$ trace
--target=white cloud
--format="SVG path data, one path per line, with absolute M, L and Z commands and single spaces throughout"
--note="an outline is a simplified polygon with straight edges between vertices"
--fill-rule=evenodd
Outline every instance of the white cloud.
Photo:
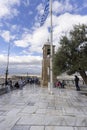
M 13 64 L 17 63 L 21 64 L 19 63 L 28 64 L 32 64 L 30 65 L 34 64 L 33 65 L 38 63 L 39 61 L 40 63 L 41 57 L 40 56 L 34 57 L 36 56 L 27 55 L 29 56 L 24 55 L 26 56 L 18 56 L 14 55 L 16 56 L 10 56 L 10 63 L 14 63 Z
M 65 35 L 69 35 L 67 34 L 69 33 L 72 28 L 73 30 L 73 26 L 77 24 L 77 25 L 80 24 L 87 24 L 87 16 L 76 15 L 68 14 L 70 13 L 66 13 L 58 17 L 54 16 L 53 19 L 54 22 L 55 20 L 54 25 L 54 29 L 53 34 L 54 40 L 54 44 L 58 46 L 58 44 L 60 40 L 61 36 Z
M 6 30 L 2 30 L 4 31 L 0 31 L 0 35 L 4 40 L 6 42 L 10 42 L 10 41 L 15 39 L 16 35 L 12 35 L 10 31 Z
M 28 14 L 31 15 L 34 13 L 31 11 L 30 10 Z
M 0 54 L 0 65 L 2 63 L 3 65 L 3 62 L 6 62 L 7 58 L 6 59 L 6 55 Z
M 28 47 L 28 43 L 24 40 L 18 40 L 13 43 L 16 45 L 16 46 L 25 48 Z
M 30 46 L 29 50 L 30 54 L 32 52 L 37 52 L 41 53 L 42 51 L 43 44 L 46 42 L 49 36 L 49 35 L 48 31 L 46 27 L 42 27 L 40 28 L 36 28 L 31 34 L 29 33 L 25 33 L 22 35 L 22 39 L 20 40 L 15 41 L 14 44 L 17 46 L 25 48 L 26 47 Z
M 1 34 L 0 34 L 3 39 L 7 42 L 9 42 L 11 38 L 11 36 L 10 31 L 2 31 Z
M 20 4 L 20 0 L 0 0 L 0 18 L 6 17 L 4 18 L 11 17 L 12 17 L 18 14 L 17 8 L 16 10 L 14 7 L 14 5 L 19 5 Z
M 41 45 L 41 43 L 46 42 L 44 41 L 48 38 L 48 34 L 49 34 L 47 29 L 44 25 L 44 27 L 38 28 L 33 32 L 33 35 L 31 41 L 32 39 L 32 43 L 34 43 L 36 45 Z
M 19 27 L 16 25 L 12 25 L 11 27 L 11 31 L 15 31 L 18 30 Z
M 28 73 L 26 72 L 30 73 L 34 72 L 32 73 L 36 72 L 34 73 L 40 73 L 41 67 L 41 63 L 42 57 L 38 56 L 36 56 L 38 57 L 29 55 L 27 56 L 18 56 L 14 55 L 13 57 L 12 54 L 9 58 L 9 74 L 14 73 L 12 72 L 17 73 L 21 73 L 19 72 L 24 73 Z M 5 74 L 6 68 L 7 59 L 6 55 L 0 55 L 0 66 L 2 69 L 2 73 Z M 37 65 L 37 69 L 36 71 L 36 67 Z
M 21 2 L 23 2 L 23 3 L 26 7 L 29 6 L 30 3 L 29 0 L 25 0 Z
M 38 12 L 41 16 L 44 12 L 44 8 L 42 3 L 38 5 L 36 9 L 37 9 Z
M 14 56 L 10 55 L 9 58 L 10 64 L 22 64 L 20 63 L 32 65 L 33 63 L 33 65 L 38 64 L 38 61 L 39 63 L 42 59 L 42 57 L 41 56 L 37 56 L 37 57 L 29 55 L 28 56 L 24 55 L 26 56 L 23 55 L 23 56 L 12 55 Z M 3 62 L 7 63 L 5 62 L 7 62 L 7 58 L 6 55 L 0 54 L 0 64 Z
M 64 2 L 62 1 L 58 2 L 60 1 L 54 1 L 53 4 L 53 12 L 55 12 L 57 14 L 63 13 L 67 11 L 70 12 L 75 8 L 71 5 L 69 0 L 65 0 Z

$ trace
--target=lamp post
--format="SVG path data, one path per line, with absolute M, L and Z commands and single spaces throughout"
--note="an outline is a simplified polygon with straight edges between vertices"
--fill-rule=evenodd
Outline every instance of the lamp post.
M 10 49 L 10 42 L 9 42 L 7 55 L 7 63 L 5 76 L 5 85 L 7 85 L 8 81 L 8 71 L 9 65 L 9 61 Z

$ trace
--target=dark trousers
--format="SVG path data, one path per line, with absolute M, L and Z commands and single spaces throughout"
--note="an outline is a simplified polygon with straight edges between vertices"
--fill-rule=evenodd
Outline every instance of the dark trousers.
M 80 87 L 79 87 L 78 83 L 74 84 L 76 85 L 76 90 L 79 91 L 80 91 Z

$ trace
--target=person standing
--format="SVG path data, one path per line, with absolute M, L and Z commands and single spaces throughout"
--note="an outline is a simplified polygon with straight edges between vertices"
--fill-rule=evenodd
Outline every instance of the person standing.
M 76 90 L 79 91 L 80 91 L 79 83 L 79 79 L 78 76 L 75 75 L 75 82 Z
M 22 78 L 20 78 L 19 82 L 18 80 L 19 87 L 22 91 L 23 88 L 23 85 Z
M 61 88 L 65 88 L 65 81 L 63 80 L 62 79 Z

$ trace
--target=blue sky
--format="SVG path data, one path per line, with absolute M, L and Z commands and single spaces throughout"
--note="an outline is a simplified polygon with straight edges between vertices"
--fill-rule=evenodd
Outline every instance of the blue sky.
M 6 69 L 7 55 L 8 47 L 10 42 L 10 48 L 9 69 L 9 74 L 27 74 L 27 72 L 30 74 L 39 74 L 41 73 L 42 53 L 42 48 L 44 44 L 50 36 L 49 33 L 48 28 L 50 24 L 50 18 L 49 14 L 43 26 L 40 26 L 40 19 L 44 12 L 44 7 L 46 3 L 46 0 L 0 0 L 0 75 L 5 74 Z M 53 43 L 56 47 L 56 49 L 58 48 L 59 44 L 60 37 L 64 35 L 68 35 L 69 31 L 73 28 L 73 25 L 78 24 L 83 24 L 81 23 L 87 24 L 87 0 L 53 0 L 52 4 L 53 10 Z

